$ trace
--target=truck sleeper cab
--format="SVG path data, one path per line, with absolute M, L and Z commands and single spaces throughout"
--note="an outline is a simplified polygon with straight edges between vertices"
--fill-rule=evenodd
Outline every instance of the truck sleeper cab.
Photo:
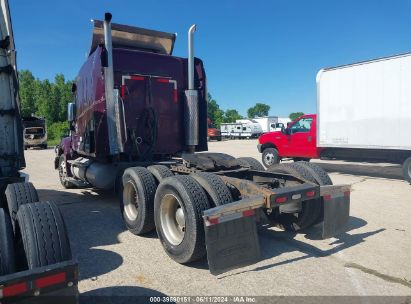
M 71 136 L 62 140 L 56 150 L 55 167 L 59 172 L 60 181 L 64 187 L 94 187 L 102 189 L 112 189 L 119 194 L 123 219 L 129 231 L 140 236 L 155 229 L 166 253 L 176 262 L 185 264 L 207 256 L 211 273 L 217 274 L 255 262 L 261 258 L 256 226 L 264 219 L 274 225 L 279 225 L 295 232 L 322 222 L 324 237 L 341 233 L 349 217 L 349 185 L 333 186 L 316 179 L 298 164 L 296 168 L 281 167 L 267 172 L 258 161 L 249 157 L 237 158 L 224 154 L 207 152 L 207 120 L 205 74 L 202 61 L 194 57 L 193 37 L 195 26 L 189 29 L 189 59 L 171 56 L 175 35 L 111 23 L 111 14 L 107 13 L 103 22 L 95 21 L 93 41 L 104 40 L 104 44 L 94 44 L 89 57 L 81 69 L 73 90 L 77 103 L 69 105 L 68 118 L 71 125 Z

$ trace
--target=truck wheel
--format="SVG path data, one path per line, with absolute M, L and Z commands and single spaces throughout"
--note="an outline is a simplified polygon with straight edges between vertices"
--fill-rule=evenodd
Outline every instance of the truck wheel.
M 154 199 L 157 186 L 154 176 L 146 168 L 140 167 L 132 167 L 125 170 L 122 178 L 123 186 L 123 193 L 121 203 L 121 212 L 126 225 L 129 231 L 137 235 L 142 235 L 154 229 Z
M 333 185 L 333 183 L 327 172 L 321 167 L 315 163 L 311 163 L 303 161 L 299 161 L 298 164 L 300 164 L 310 170 L 313 176 L 316 180 L 317 184 L 322 185 Z
M 17 214 L 18 233 L 17 238 L 21 240 L 25 255 L 25 263 L 27 263 L 28 269 L 32 269 L 57 263 L 70 260 L 71 258 L 71 250 L 64 221 L 58 208 L 54 203 L 48 202 L 37 202 L 35 203 L 22 205 Z
M 62 186 L 67 189 L 73 188 L 72 182 L 71 184 L 69 181 L 69 177 L 67 172 L 66 159 L 64 155 L 61 155 L 59 159 L 59 165 L 58 169 L 59 175 L 59 179 Z
M 251 157 L 241 157 L 236 159 L 238 164 L 243 167 L 248 167 L 252 170 L 261 171 L 265 171 L 265 169 L 261 163 L 257 160 Z
M 222 179 L 218 175 L 206 172 L 200 172 L 191 175 L 202 187 L 205 191 L 208 197 L 211 207 L 219 206 L 233 202 L 233 198 L 231 193 Z
M 307 228 L 313 225 L 320 215 L 321 211 L 321 204 L 319 200 L 315 199 L 315 200 L 302 201 L 302 208 L 300 212 L 291 214 L 287 213 L 282 213 L 272 212 L 268 217 L 273 223 L 277 224 L 285 230 L 290 231 L 296 232 Z M 267 171 L 276 172 L 280 172 L 292 175 L 298 178 L 302 178 L 314 183 L 316 183 L 314 178 L 309 171 L 300 165 L 296 165 L 296 163 L 276 165 L 269 167 Z
M 272 165 L 277 164 L 280 162 L 280 158 L 277 149 L 273 148 L 267 148 L 263 150 L 262 157 L 262 162 L 266 168 L 270 167 Z
M 0 276 L 13 273 L 15 272 L 15 262 L 14 255 L 15 257 L 14 247 L 13 234 L 11 222 L 10 218 L 4 210 L 0 208 Z
M 15 232 L 15 223 L 17 215 L 18 210 L 22 205 L 32 203 L 40 201 L 39 200 L 38 194 L 32 183 L 28 182 L 21 183 L 14 183 L 8 185 L 5 191 L 9 213 L 11 218 L 13 229 Z
M 402 168 L 404 179 L 410 183 L 411 183 L 411 157 L 408 157 L 403 164 Z
M 175 176 L 164 179 L 160 184 L 155 195 L 155 221 L 158 236 L 167 254 L 174 260 L 179 263 L 188 263 L 200 259 L 206 254 L 205 239 L 205 235 L 202 216 L 203 211 L 209 209 L 210 207 L 206 194 L 202 188 L 194 178 L 190 176 Z
M 163 165 L 154 165 L 147 167 L 147 168 L 155 178 L 158 184 L 164 179 L 168 177 L 174 176 L 173 172 L 167 167 Z

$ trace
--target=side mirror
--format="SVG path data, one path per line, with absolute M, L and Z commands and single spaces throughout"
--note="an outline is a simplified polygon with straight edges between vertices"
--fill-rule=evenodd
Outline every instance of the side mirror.
M 67 110 L 67 120 L 70 122 L 74 121 L 75 117 L 75 103 L 68 103 Z

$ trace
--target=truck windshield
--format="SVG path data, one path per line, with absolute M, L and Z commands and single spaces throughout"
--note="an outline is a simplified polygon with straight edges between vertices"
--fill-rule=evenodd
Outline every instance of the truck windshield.
M 26 134 L 43 134 L 43 128 L 26 128 L 25 131 Z

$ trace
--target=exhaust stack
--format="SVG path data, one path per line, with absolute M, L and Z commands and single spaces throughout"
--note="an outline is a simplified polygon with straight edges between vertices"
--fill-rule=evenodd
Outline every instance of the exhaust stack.
M 105 47 L 107 52 L 107 67 L 104 67 L 105 93 L 107 112 L 107 119 L 110 155 L 115 155 L 124 152 L 123 135 L 121 131 L 122 129 L 122 118 L 120 112 L 121 112 L 119 102 L 118 93 L 114 89 L 113 55 L 112 46 L 112 40 L 111 21 L 112 17 L 111 13 L 105 13 L 105 16 L 103 26 Z
M 198 144 L 198 92 L 195 88 L 194 81 L 194 33 L 196 30 L 196 26 L 194 23 L 190 28 L 188 32 L 188 90 L 185 91 L 185 118 L 186 140 L 186 144 L 190 153 L 195 153 L 195 148 Z

